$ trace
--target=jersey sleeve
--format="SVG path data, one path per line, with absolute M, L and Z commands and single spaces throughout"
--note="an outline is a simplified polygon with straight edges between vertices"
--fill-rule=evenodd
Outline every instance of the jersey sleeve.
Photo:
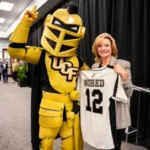
M 125 93 L 122 83 L 121 77 L 118 75 L 116 82 L 116 88 L 115 86 L 116 90 L 113 96 L 112 97 L 114 100 L 119 101 L 125 103 L 129 102 L 128 101 L 128 99 Z

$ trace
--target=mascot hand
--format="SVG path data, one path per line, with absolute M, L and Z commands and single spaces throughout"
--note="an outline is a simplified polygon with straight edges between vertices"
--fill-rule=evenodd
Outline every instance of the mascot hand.
M 79 92 L 77 90 L 73 90 L 70 94 L 70 96 L 71 100 L 76 101 L 78 98 L 79 100 Z
M 35 5 L 31 10 L 27 10 L 24 15 L 23 20 L 25 20 L 31 23 L 32 24 L 38 17 L 39 13 L 37 12 L 36 11 L 37 6 Z

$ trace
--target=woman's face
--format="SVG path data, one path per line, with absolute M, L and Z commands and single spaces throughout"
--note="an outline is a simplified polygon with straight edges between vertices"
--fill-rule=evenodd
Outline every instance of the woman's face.
M 111 41 L 107 38 L 101 41 L 101 42 L 97 47 L 97 51 L 98 55 L 102 58 L 106 58 L 111 56 L 112 54 L 112 50 Z

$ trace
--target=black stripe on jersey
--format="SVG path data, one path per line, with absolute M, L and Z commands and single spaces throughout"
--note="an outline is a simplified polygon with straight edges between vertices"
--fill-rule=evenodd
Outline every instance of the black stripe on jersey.
M 116 114 L 115 99 L 114 101 L 111 97 L 110 99 L 109 114 L 110 118 L 110 122 L 112 134 L 114 145 L 116 148 L 119 144 L 117 132 L 116 121 Z M 118 74 L 117 76 L 114 88 L 113 96 L 115 97 L 116 95 L 117 90 L 118 86 L 119 76 Z
M 114 144 L 114 147 L 117 147 L 118 145 L 118 137 L 117 133 L 116 120 L 116 113 L 115 100 L 114 101 L 111 97 L 110 99 L 109 114 L 110 119 L 110 123 L 112 135 L 113 140 Z
M 118 88 L 119 75 L 117 74 L 116 82 L 115 83 L 113 96 L 116 97 L 117 88 Z

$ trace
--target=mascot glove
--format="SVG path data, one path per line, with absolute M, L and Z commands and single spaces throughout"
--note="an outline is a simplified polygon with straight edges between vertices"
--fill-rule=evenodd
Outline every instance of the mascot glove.
M 73 112 L 68 112 L 67 114 L 67 118 L 72 119 L 74 119 L 75 115 L 75 113 Z
M 21 25 L 22 26 L 26 28 L 30 28 L 32 24 L 32 23 L 27 21 L 24 19 L 22 19 L 20 23 Z
M 74 101 L 79 99 L 79 92 L 77 90 L 73 90 L 70 94 L 71 101 L 72 99 Z
M 22 19 L 21 24 L 23 23 L 26 27 L 30 27 L 34 21 L 38 18 L 39 13 L 37 12 L 36 11 L 37 6 L 35 5 L 31 10 L 27 10 L 24 15 Z

